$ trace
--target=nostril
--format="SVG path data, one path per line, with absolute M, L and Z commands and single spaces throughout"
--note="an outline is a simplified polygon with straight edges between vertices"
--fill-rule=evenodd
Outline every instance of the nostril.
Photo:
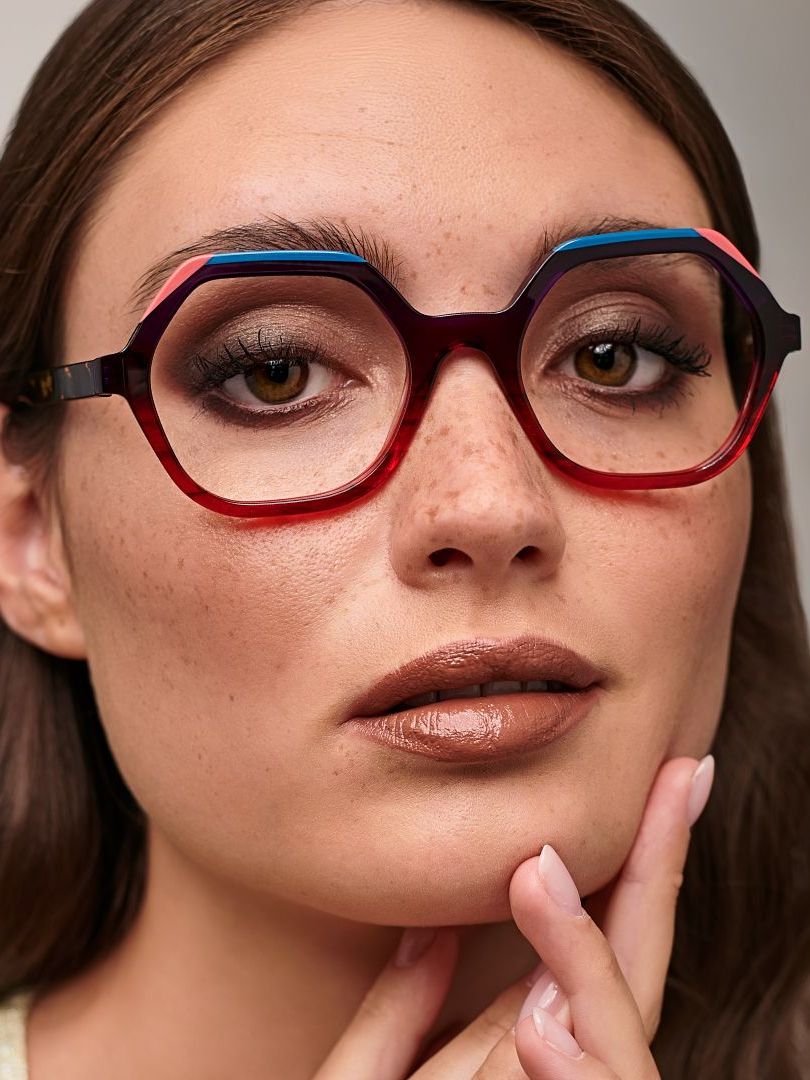
M 457 557 L 462 561 L 472 561 L 465 553 L 451 547 L 447 547 L 438 549 L 431 553 L 429 557 L 432 563 L 437 566 L 442 566 L 452 559 Z
M 539 553 L 539 549 L 535 546 L 529 545 L 521 549 L 517 554 L 517 558 L 524 561 L 529 561 L 535 559 Z
M 437 566 L 442 566 L 446 564 L 452 556 L 454 548 L 443 548 L 442 549 L 438 549 L 430 554 L 430 559 L 433 564 Z

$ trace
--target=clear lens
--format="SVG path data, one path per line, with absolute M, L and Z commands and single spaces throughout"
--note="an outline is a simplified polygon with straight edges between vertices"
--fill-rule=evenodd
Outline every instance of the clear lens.
M 162 426 L 182 467 L 204 490 L 234 501 L 277 501 L 326 494 L 358 478 L 377 460 L 404 402 L 408 375 L 407 357 L 398 334 L 370 296 L 351 282 L 333 277 L 290 274 L 243 277 L 205 282 L 185 301 L 159 343 L 152 365 L 152 396 Z
M 532 407 L 548 437 L 562 453 L 580 465 L 606 472 L 644 473 L 692 469 L 720 449 L 735 426 L 751 370 L 754 334 L 750 316 L 732 288 L 707 259 L 689 253 L 669 253 L 604 259 L 580 265 L 563 275 L 541 301 L 526 331 L 521 350 L 521 378 Z M 732 329 L 734 340 L 748 343 L 727 356 L 726 337 Z

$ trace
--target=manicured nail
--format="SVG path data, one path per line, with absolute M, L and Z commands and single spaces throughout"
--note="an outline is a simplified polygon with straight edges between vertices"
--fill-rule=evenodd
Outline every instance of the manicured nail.
M 548 893 L 561 909 L 572 915 L 582 915 L 584 911 L 577 888 L 562 860 L 551 845 L 545 844 L 542 849 L 538 861 L 538 866 L 540 877 Z
M 534 1007 L 532 1014 L 536 1030 L 541 1037 L 550 1045 L 564 1054 L 572 1058 L 584 1057 L 584 1052 L 570 1032 L 547 1012 L 539 1007 Z
M 564 1003 L 564 997 L 550 971 L 547 971 L 539 977 L 528 994 L 519 1013 L 517 1024 L 532 1012 L 533 1008 L 537 1006 L 556 1015 Z
M 702 758 L 693 775 L 687 808 L 687 817 L 688 827 L 692 827 L 702 812 L 707 802 L 712 785 L 715 769 L 715 760 L 712 754 L 708 754 Z
M 526 977 L 524 981 L 528 987 L 532 987 L 536 983 L 540 976 L 547 971 L 546 964 L 541 960 L 537 965 Z
M 413 965 L 428 949 L 436 937 L 438 931 L 434 928 L 407 928 L 404 932 L 399 944 L 394 961 L 396 967 L 402 968 Z

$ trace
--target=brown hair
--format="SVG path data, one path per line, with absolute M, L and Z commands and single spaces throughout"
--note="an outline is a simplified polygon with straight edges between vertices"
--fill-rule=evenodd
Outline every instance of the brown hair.
M 660 1024 L 651 1048 L 664 1080 L 698 1076 L 703 1080 L 807 1080 L 810 1067 L 796 1040 L 806 1030 L 810 951 L 810 782 L 810 649 L 798 589 L 774 400 L 749 450 L 754 498 L 752 532 L 736 608 L 725 702 L 715 742 L 717 777 L 707 810 L 694 830 L 678 906 L 674 944 Z M 309 0 L 94 0 L 68 29 L 43 63 L 27 93 L 0 164 L 0 399 L 11 400 L 29 370 L 60 360 L 63 282 L 85 220 L 135 135 L 197 72 L 255 34 L 308 7 Z M 141 902 L 144 882 L 145 817 L 118 771 L 100 723 L 87 664 L 46 654 L 0 623 L 0 997 L 27 988 L 44 989 L 80 971 L 123 938 Z M 649 26 L 617 0 L 487 0 L 486 10 L 533 29 L 602 71 L 670 136 L 699 181 L 717 226 L 757 265 L 758 240 L 744 181 L 726 132 L 697 84 Z M 25 465 L 49 493 L 55 488 L 63 406 L 8 414 L 2 446 L 9 459 Z

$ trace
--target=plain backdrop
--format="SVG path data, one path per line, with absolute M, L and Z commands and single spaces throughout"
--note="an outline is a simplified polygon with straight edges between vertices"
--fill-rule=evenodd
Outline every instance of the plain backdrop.
M 697 77 L 724 122 L 740 158 L 750 190 L 763 246 L 763 275 L 783 307 L 804 317 L 804 340 L 810 344 L 810 198 L 810 65 L 807 61 L 807 44 L 810 40 L 810 0 L 631 0 L 631 5 L 657 29 Z M 60 31 L 84 5 L 83 0 L 35 0 L 26 4 L 0 0 L 0 134 L 7 130 L 28 80 Z M 787 358 L 775 392 L 784 437 L 802 591 L 806 612 L 810 608 L 810 347 Z

